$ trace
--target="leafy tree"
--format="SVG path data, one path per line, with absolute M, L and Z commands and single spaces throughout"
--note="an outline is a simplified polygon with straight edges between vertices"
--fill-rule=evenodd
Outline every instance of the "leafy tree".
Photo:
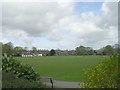
M 53 49 L 50 50 L 50 54 L 51 56 L 55 55 L 55 50 Z
M 112 55 L 114 52 L 114 50 L 112 46 L 110 45 L 108 45 L 104 47 L 104 51 L 103 51 L 105 55 Z
M 83 53 L 81 49 L 82 48 L 83 50 L 84 46 L 80 46 L 78 47 L 77 47 L 75 51 L 77 55 L 83 55 Z
M 75 51 L 76 55 L 80 55 L 80 51 L 79 47 L 76 47 Z
M 94 55 L 94 50 L 89 50 L 88 53 L 88 55 Z
M 83 46 L 78 47 L 80 48 L 80 50 L 79 54 L 81 55 L 85 55 L 86 53 L 86 48 Z
M 2 83 L 3 88 L 38 88 L 43 87 L 42 83 L 41 83 L 39 74 L 36 73 L 32 67 L 28 65 L 24 65 L 20 62 L 12 58 L 2 58 L 2 75 L 3 73 L 2 77 L 3 75 L 2 79 L 3 85 Z
M 2 89 L 9 88 L 11 89 L 11 88 L 20 88 L 21 89 L 21 88 L 24 89 L 24 88 L 29 88 L 30 89 L 30 88 L 32 89 L 32 88 L 45 88 L 45 86 L 41 82 L 33 81 L 31 82 L 27 80 L 22 78 L 15 78 L 16 77 L 15 74 L 12 71 L 7 72 L 3 70 L 2 72 Z M 14 89 L 13 89 L 14 90 Z M 16 90 L 16 89 L 15 90 Z
M 32 47 L 32 52 L 35 53 L 37 52 L 37 48 L 36 47 Z
M 93 53 L 93 49 L 90 47 L 78 46 L 80 47 L 78 47 L 75 49 L 76 55 L 88 55 L 93 54 L 92 51 Z
M 89 47 L 86 47 L 86 54 L 89 55 L 93 55 L 94 53 L 93 48 Z
M 8 57 L 9 56 L 13 55 L 14 48 L 12 43 L 11 42 L 7 42 L 9 43 L 3 44 L 2 48 L 2 52 L 3 54 L 6 53 Z
M 23 78 L 30 81 L 34 81 L 35 79 L 35 81 L 39 79 L 39 76 L 34 70 L 31 66 L 27 65 L 22 65 L 21 62 L 20 62 L 13 58 L 2 58 L 2 70 L 3 70 L 7 72 L 11 71 L 15 74 L 16 78 Z
M 110 59 L 100 63 L 93 67 L 89 68 L 86 70 L 85 71 L 85 76 L 84 87 L 87 88 L 117 88 L 118 86 L 118 78 L 120 82 L 120 79 L 118 77 L 118 59 L 120 56 L 120 55 L 114 55 L 110 57 Z
M 104 48 L 102 48 L 100 49 L 95 51 L 97 55 L 103 55 Z
M 18 46 L 17 45 L 14 49 L 14 55 L 17 56 L 21 56 L 23 49 L 22 47 Z

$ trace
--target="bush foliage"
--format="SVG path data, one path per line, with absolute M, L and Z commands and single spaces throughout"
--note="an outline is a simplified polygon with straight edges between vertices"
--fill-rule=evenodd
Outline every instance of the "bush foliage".
M 33 68 L 28 65 L 23 65 L 18 61 L 13 58 L 2 58 L 2 64 L 3 80 L 3 86 L 6 87 L 4 86 L 11 87 L 15 87 L 13 88 L 18 87 L 24 87 L 28 88 L 33 87 L 42 87 L 42 84 L 41 84 L 39 75 L 33 70 Z M 5 76 L 9 78 L 4 78 Z M 37 86 L 38 85 L 40 86 Z
M 110 59 L 105 61 L 98 64 L 94 67 L 92 67 L 86 70 L 85 73 L 85 80 L 84 84 L 85 82 L 84 87 L 87 88 L 117 88 L 118 86 L 117 87 L 118 83 L 117 85 L 118 79 L 118 59 L 119 55 L 112 55 L 114 56 L 110 56 Z
M 19 62 L 16 60 L 12 58 L 3 58 L 2 61 L 2 70 L 5 70 L 6 72 L 11 71 L 16 75 L 16 78 L 23 78 L 28 80 L 31 81 L 39 79 L 38 76 L 39 76 L 33 69 L 33 68 L 28 65 L 23 65 Z
M 2 88 L 43 88 L 44 86 L 43 87 L 42 83 L 34 81 L 31 82 L 25 79 L 21 78 L 15 78 L 15 74 L 11 71 L 7 72 L 6 71 L 2 71 L 2 76 L 3 74 L 2 79 Z

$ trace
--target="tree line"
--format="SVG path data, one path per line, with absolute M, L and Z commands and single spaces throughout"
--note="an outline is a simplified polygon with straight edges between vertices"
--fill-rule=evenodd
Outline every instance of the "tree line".
M 37 47 L 32 47 L 32 49 L 28 49 L 28 47 L 15 46 L 15 48 L 12 42 L 10 42 L 3 44 L 1 41 L 0 45 L 0 49 L 2 53 L 1 55 L 4 56 L 6 54 L 8 56 L 20 56 L 24 53 L 34 54 L 36 53 L 40 53 L 44 56 L 54 56 L 52 55 L 60 56 L 64 56 L 79 55 L 111 55 L 115 53 L 118 53 L 119 49 L 120 50 L 119 46 L 120 48 L 120 45 L 118 44 L 112 45 L 114 46 L 109 45 L 105 45 L 107 46 L 101 48 L 97 50 L 95 50 L 91 47 L 79 46 L 77 47 L 73 50 L 65 50 L 55 49 L 47 50 L 37 49 Z
M 117 53 L 118 53 L 119 46 L 120 45 L 116 44 L 112 46 L 110 45 L 106 45 L 106 46 L 101 48 L 97 50 L 92 49 L 94 48 L 82 46 L 76 47 L 75 51 L 77 55 L 111 55 Z

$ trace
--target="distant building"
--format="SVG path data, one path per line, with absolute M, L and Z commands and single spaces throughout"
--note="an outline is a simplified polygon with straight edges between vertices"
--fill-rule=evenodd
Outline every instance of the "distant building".
M 42 54 L 38 54 L 38 56 L 44 56 Z
M 28 57 L 39 56 L 44 56 L 42 54 L 36 53 L 30 54 L 32 53 L 25 52 L 27 53 L 24 53 L 20 56 L 24 57 Z

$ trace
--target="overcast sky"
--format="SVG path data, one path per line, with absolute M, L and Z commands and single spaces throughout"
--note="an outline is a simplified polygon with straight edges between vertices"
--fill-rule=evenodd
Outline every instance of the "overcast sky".
M 17 45 L 30 47 L 34 46 L 39 48 L 42 49 L 52 49 L 50 48 L 57 49 L 76 49 L 74 48 L 81 45 L 93 47 L 95 49 L 101 48 L 102 47 L 108 44 L 112 45 L 118 43 L 118 11 L 118 3 L 108 2 L 3 2 L 2 5 L 2 39 L 0 40 L 4 43 L 11 41 L 15 46 Z

